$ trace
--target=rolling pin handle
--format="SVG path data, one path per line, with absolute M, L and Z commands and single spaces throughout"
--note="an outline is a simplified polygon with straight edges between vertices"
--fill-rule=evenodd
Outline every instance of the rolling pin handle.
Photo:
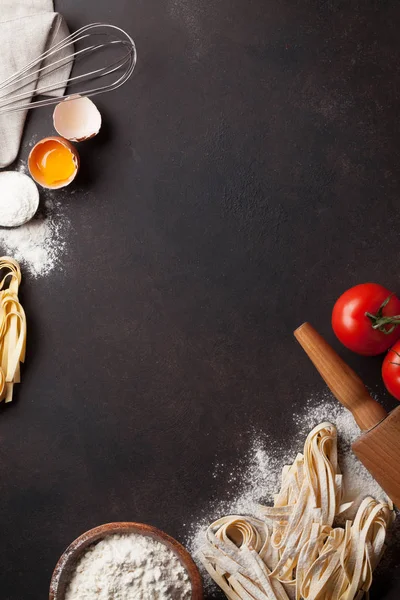
M 295 337 L 307 354 L 334 395 L 341 404 L 351 411 L 356 422 L 362 431 L 368 431 L 386 418 L 387 414 L 384 408 L 375 400 L 371 396 L 363 383 L 356 373 L 345 363 L 333 349 L 309 323 L 305 323 L 293 332 Z

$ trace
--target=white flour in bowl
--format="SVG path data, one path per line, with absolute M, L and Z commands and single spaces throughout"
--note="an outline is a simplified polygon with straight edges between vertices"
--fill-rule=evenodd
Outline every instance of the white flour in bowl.
M 106 537 L 88 549 L 78 563 L 66 592 L 65 600 L 139 600 L 189 600 L 191 596 L 191 585 L 188 574 L 177 556 L 169 547 L 148 536 L 136 534 L 126 534 L 122 535 L 115 534 Z

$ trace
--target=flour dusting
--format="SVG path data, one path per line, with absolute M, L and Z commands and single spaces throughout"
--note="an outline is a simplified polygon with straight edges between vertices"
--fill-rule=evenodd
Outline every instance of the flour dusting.
M 328 420 L 336 425 L 338 432 L 338 441 L 339 459 L 342 472 L 345 491 L 343 502 L 354 501 L 353 507 L 343 514 L 347 518 L 353 518 L 359 505 L 364 498 L 369 495 L 380 501 L 386 502 L 388 497 L 372 476 L 354 454 L 351 449 L 352 442 L 360 435 L 360 431 L 350 412 L 346 409 L 327 393 L 320 403 L 315 403 L 315 399 L 311 399 L 306 403 L 304 413 L 293 416 L 297 428 L 304 437 L 309 431 L 319 423 Z
M 283 466 L 292 463 L 297 453 L 302 452 L 305 440 L 309 432 L 317 425 L 325 421 L 333 422 L 338 430 L 338 440 L 339 462 L 343 475 L 345 491 L 344 501 L 353 501 L 352 507 L 343 514 L 343 518 L 352 519 L 363 498 L 369 495 L 378 500 L 387 501 L 387 495 L 364 467 L 351 450 L 351 444 L 361 433 L 351 414 L 327 392 L 309 399 L 292 417 L 295 434 L 283 446 L 269 436 L 257 431 L 253 433 L 251 445 L 245 456 L 233 467 L 218 462 L 215 466 L 214 476 L 216 480 L 224 470 L 229 469 L 228 483 L 232 484 L 229 492 L 208 506 L 198 521 L 191 526 L 186 543 L 193 555 L 204 545 L 206 529 L 213 521 L 225 515 L 235 514 L 253 516 L 263 518 L 259 504 L 273 504 L 273 495 L 280 490 L 281 473 Z M 400 538 L 399 518 L 397 519 L 391 533 L 392 538 Z M 204 578 L 211 594 L 215 586 L 206 574 Z
M 63 212 L 62 203 L 49 193 L 42 193 L 38 212 L 33 219 L 23 226 L 15 228 L 0 228 L 0 249 L 2 254 L 10 255 L 20 262 L 29 272 L 34 277 L 45 276 L 55 269 L 61 267 L 61 259 L 66 249 L 66 234 L 70 225 L 69 221 Z

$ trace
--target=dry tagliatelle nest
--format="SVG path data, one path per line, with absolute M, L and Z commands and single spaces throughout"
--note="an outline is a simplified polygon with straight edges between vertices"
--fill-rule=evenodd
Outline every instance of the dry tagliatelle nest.
M 21 272 L 18 262 L 8 257 L 0 257 L 0 272 L 3 276 L 0 285 L 0 352 L 1 356 L 0 369 L 0 401 L 11 402 L 13 395 L 13 385 L 20 382 L 20 363 L 24 362 L 26 347 L 26 316 L 18 298 L 18 291 L 21 280 Z
M 274 507 L 261 507 L 266 520 L 237 516 L 227 516 L 213 523 L 207 530 L 207 544 L 199 551 L 199 557 L 208 572 L 230 600 L 361 600 L 372 584 L 372 572 L 382 556 L 387 528 L 394 518 L 393 506 L 367 496 L 361 504 L 353 522 L 347 521 L 345 527 L 334 527 L 334 518 L 350 506 L 342 504 L 343 492 L 342 481 L 337 458 L 337 429 L 331 423 L 323 423 L 311 431 L 306 440 L 303 454 L 299 454 L 292 465 L 283 467 L 281 491 L 274 497 Z

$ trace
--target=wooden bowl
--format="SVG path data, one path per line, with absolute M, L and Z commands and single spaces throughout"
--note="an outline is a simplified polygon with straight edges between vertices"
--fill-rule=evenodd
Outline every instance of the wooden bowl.
M 131 522 L 116 522 L 99 526 L 86 532 L 76 539 L 65 551 L 60 558 L 53 573 L 50 586 L 49 600 L 64 600 L 67 587 L 77 563 L 88 546 L 104 538 L 109 535 L 118 534 L 126 534 L 133 533 L 142 535 L 146 535 L 168 546 L 177 556 L 182 564 L 186 568 L 192 587 L 192 593 L 191 600 L 203 600 L 203 590 L 201 576 L 195 564 L 190 555 L 182 545 L 170 536 L 154 527 L 143 524 Z

